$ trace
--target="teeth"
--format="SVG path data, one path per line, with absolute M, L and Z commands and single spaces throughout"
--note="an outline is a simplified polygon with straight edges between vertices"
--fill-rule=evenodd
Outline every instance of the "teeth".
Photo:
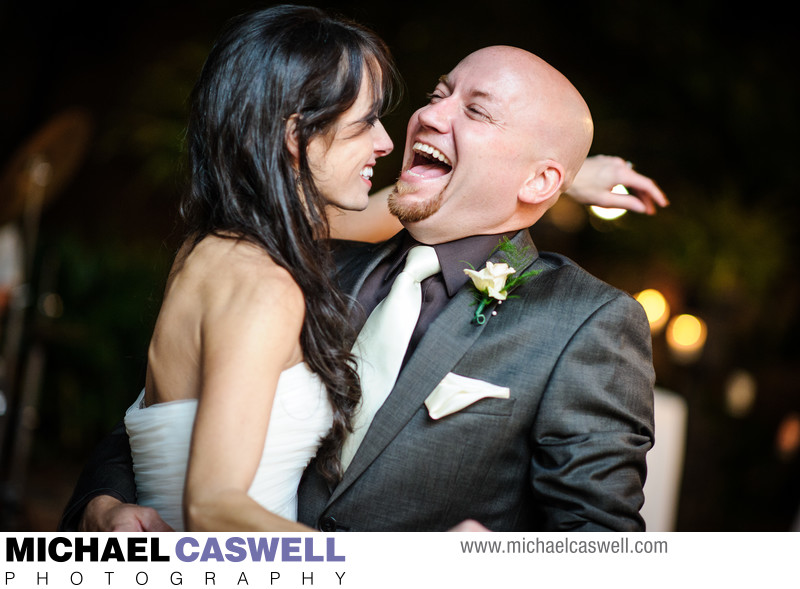
M 448 158 L 436 148 L 421 142 L 415 142 L 412 147 L 412 150 L 418 153 L 425 154 L 443 163 L 448 166 L 452 167 L 452 164 Z
M 373 168 L 370 166 L 365 166 L 360 173 L 361 177 L 366 179 L 370 179 L 373 175 Z

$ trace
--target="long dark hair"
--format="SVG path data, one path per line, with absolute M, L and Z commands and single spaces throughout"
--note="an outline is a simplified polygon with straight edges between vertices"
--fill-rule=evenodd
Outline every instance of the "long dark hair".
M 237 16 L 227 24 L 208 57 L 193 92 L 187 137 L 191 176 L 190 189 L 182 201 L 180 212 L 193 246 L 208 235 L 243 239 L 261 246 L 275 262 L 289 271 L 304 293 L 306 312 L 300 340 L 305 361 L 324 383 L 334 410 L 333 426 L 321 444 L 317 464 L 325 478 L 333 482 L 342 477 L 338 454 L 361 394 L 350 348 L 355 336 L 348 320 L 347 301 L 334 284 L 332 258 L 325 238 L 329 236 L 325 198 L 317 190 L 305 151 L 311 139 L 334 131 L 337 119 L 356 102 L 364 76 L 372 86 L 374 115 L 381 115 L 399 81 L 388 48 L 378 36 L 360 25 L 311 7 L 278 6 Z M 295 113 L 299 160 L 295 167 L 285 141 L 287 120 Z

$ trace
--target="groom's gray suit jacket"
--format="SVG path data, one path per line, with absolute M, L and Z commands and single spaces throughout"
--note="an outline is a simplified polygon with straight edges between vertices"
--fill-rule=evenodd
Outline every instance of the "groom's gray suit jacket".
M 314 468 L 308 468 L 300 488 L 300 521 L 324 530 L 445 530 L 470 517 L 497 531 L 531 530 L 643 530 L 640 514 L 646 469 L 645 456 L 653 442 L 653 373 L 649 327 L 641 306 L 626 294 L 598 280 L 561 255 L 535 252 L 528 231 L 521 231 L 511 240 L 519 247 L 530 247 L 535 255 L 529 268 L 542 271 L 521 286 L 480 326 L 471 321 L 475 311 L 473 287 L 464 287 L 433 322 L 401 373 L 392 392 L 378 413 L 342 481 L 331 489 Z M 510 389 L 510 398 L 484 398 L 459 411 L 434 421 L 423 401 L 450 372 Z M 339 276 L 342 289 L 355 296 L 369 273 L 398 245 L 396 239 L 380 245 L 348 250 L 340 259 Z

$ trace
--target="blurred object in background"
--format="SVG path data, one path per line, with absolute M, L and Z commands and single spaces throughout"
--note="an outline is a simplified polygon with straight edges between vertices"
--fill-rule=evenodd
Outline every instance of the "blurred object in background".
M 675 531 L 679 504 L 680 487 L 683 476 L 683 469 L 686 439 L 686 429 L 688 417 L 688 407 L 686 401 L 680 396 L 672 392 L 657 387 L 654 392 L 655 443 L 647 456 L 647 479 L 644 487 L 645 501 L 641 513 L 646 523 L 646 530 L 650 532 L 666 532 Z
M 13 223 L 8 223 L 0 227 L 0 318 L 4 317 L 12 291 L 21 284 L 24 260 L 22 246 L 22 239 L 18 227 Z
M 22 283 L 24 261 L 21 235 L 15 223 L 8 223 L 0 227 L 0 343 L 4 341 L 4 329 L 7 310 L 16 290 Z M 6 360 L 0 353 L 0 448 L 2 448 L 2 433 L 9 409 L 10 393 L 8 385 Z M 0 466 L 4 462 L 0 456 Z
M 7 223 L 0 260 L 10 265 L 0 271 L 0 275 L 10 280 L 4 307 L 0 359 L 2 370 L 1 394 L 3 410 L 0 414 L 0 530 L 18 529 L 34 432 L 38 426 L 38 405 L 46 358 L 47 316 L 38 313 L 32 301 L 54 294 L 57 260 L 51 259 L 34 272 L 40 221 L 43 210 L 63 189 L 74 175 L 86 152 L 92 127 L 89 115 L 81 109 L 69 109 L 52 118 L 35 133 L 13 156 L 0 177 L 1 208 L 0 222 Z
M 756 400 L 757 390 L 757 383 L 754 377 L 750 372 L 743 370 L 736 370 L 727 379 L 725 390 L 725 401 L 728 414 L 734 417 L 744 417 L 750 413 Z

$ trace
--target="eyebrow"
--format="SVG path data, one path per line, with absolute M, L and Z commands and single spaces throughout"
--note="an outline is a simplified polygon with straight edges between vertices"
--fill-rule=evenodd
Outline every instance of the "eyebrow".
M 469 97 L 475 97 L 484 98 L 494 103 L 498 102 L 494 95 L 487 91 L 476 89 L 474 89 L 469 92 Z M 453 86 L 447 74 L 439 76 L 439 83 L 443 84 L 452 92 Z

